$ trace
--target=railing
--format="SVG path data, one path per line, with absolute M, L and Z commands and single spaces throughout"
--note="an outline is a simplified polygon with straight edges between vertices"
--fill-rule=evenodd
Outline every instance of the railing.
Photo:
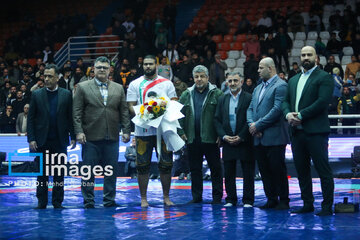
M 347 119 L 351 119 L 353 118 L 358 119 L 360 118 L 360 114 L 344 114 L 340 115 L 328 115 L 328 118 L 331 119 Z M 338 125 L 334 126 L 330 126 L 331 129 L 360 129 L 360 125 L 348 126 L 343 126 L 338 123 Z
M 118 36 L 112 35 L 100 35 L 98 36 L 84 36 L 70 37 L 64 45 L 55 53 L 54 58 L 56 64 L 61 67 L 68 60 L 75 62 L 77 58 L 82 57 L 85 62 L 90 62 L 96 57 L 104 55 L 113 60 L 116 57 L 121 44 L 124 41 L 119 40 Z

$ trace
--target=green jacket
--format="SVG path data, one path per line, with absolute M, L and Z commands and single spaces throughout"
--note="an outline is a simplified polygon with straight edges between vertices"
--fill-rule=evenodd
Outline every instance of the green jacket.
M 214 124 L 214 118 L 219 96 L 223 95 L 222 91 L 215 86 L 209 83 L 209 90 L 203 104 L 200 127 L 201 128 L 200 132 L 202 143 L 216 143 L 217 137 L 217 133 Z M 182 113 L 186 116 L 179 120 L 182 129 L 178 129 L 178 133 L 181 137 L 181 135 L 185 134 L 187 138 L 187 144 L 191 144 L 194 140 L 195 136 L 195 119 L 194 115 L 193 94 L 195 90 L 195 85 L 184 91 L 180 97 L 179 102 L 184 105 L 182 109 Z

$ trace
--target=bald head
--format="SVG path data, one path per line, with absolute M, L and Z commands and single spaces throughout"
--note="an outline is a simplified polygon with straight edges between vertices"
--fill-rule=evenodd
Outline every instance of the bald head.
M 259 68 L 258 69 L 259 75 L 263 80 L 267 80 L 276 75 L 276 69 L 275 64 L 272 58 L 268 57 L 267 57 L 263 59 L 262 59 L 259 64 Z
M 305 72 L 309 70 L 315 66 L 316 56 L 316 52 L 314 48 L 310 46 L 306 46 L 302 48 L 301 53 L 301 62 Z

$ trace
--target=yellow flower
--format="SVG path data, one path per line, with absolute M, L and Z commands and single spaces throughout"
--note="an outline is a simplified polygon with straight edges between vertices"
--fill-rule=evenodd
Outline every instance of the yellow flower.
M 160 107 L 158 106 L 154 106 L 153 108 L 153 112 L 156 113 L 158 113 L 160 111 Z
M 165 98 L 164 97 L 160 97 L 161 100 L 165 101 Z
M 144 105 L 141 105 L 140 110 L 140 112 L 143 116 L 145 108 Z
M 152 106 L 154 102 L 152 99 L 150 102 L 149 100 L 149 105 Z

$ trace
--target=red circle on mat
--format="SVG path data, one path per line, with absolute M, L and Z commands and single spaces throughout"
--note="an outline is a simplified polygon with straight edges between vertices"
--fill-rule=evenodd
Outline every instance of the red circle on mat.
M 181 217 L 186 215 L 186 213 L 184 212 L 169 211 L 153 212 L 147 211 L 144 211 L 140 212 L 127 212 L 115 214 L 112 217 L 124 220 L 154 220 L 161 219 L 176 218 Z

